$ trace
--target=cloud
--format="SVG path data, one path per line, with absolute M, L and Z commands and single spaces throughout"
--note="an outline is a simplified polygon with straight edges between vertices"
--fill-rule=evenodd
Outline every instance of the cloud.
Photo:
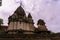
M 38 19 L 42 19 L 45 20 L 46 24 L 48 26 L 47 28 L 50 30 L 54 31 L 54 32 L 59 32 L 60 29 L 59 25 L 60 26 L 60 22 L 59 22 L 60 18 L 59 18 L 60 16 L 59 15 L 60 15 L 60 11 L 59 11 L 60 10 L 60 0 L 41 0 L 39 1 L 39 0 L 37 1 L 37 0 L 33 0 L 33 1 L 31 0 L 30 1 L 27 1 L 28 3 L 26 5 L 27 7 L 30 7 L 26 9 L 31 9 L 27 11 L 31 12 L 32 15 L 35 22 L 36 24 Z M 30 1 L 32 1 L 31 3 Z M 29 5 L 30 4 L 30 5 Z M 29 6 L 28 5 L 29 5 Z M 57 30 L 58 29 L 58 30 Z
M 60 10 L 59 12 L 60 8 L 60 0 L 37 0 L 39 1 L 35 0 L 28 0 L 30 1 L 26 0 L 21 0 L 23 5 L 22 7 L 23 7 L 27 15 L 29 12 L 30 12 L 33 17 L 35 24 L 36 27 L 37 25 L 36 26 L 38 19 L 42 19 L 45 20 L 47 28 L 50 30 L 54 31 L 55 32 L 60 32 L 60 26 L 59 28 L 60 24 L 59 20 L 60 22 L 60 20 L 59 16 L 60 18 Z M 0 8 L 0 18 L 3 18 L 4 20 L 5 25 L 7 22 L 8 24 L 7 20 L 8 22 L 8 16 L 13 14 L 16 9 L 20 4 L 19 2 L 20 0 L 17 1 L 13 0 L 3 0 L 2 6 Z M 57 31 L 57 29 L 58 29 L 58 30 Z
M 13 14 L 16 9 L 19 5 L 20 4 L 16 4 L 14 0 L 2 0 L 2 6 L 0 8 L 0 18 L 4 19 L 4 24 L 6 24 L 7 26 L 8 21 L 8 17 Z

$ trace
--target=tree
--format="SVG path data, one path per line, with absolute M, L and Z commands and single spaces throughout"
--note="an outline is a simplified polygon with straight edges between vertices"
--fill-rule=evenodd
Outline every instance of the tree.
M 2 0 L 0 0 L 0 6 L 2 6 Z
M 1 25 L 2 23 L 3 25 L 3 19 L 0 18 L 0 27 Z

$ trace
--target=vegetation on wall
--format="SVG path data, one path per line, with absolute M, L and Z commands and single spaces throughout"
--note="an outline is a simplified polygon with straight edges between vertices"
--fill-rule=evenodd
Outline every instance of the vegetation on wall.
M 0 27 L 1 25 L 2 23 L 3 25 L 3 19 L 0 18 Z

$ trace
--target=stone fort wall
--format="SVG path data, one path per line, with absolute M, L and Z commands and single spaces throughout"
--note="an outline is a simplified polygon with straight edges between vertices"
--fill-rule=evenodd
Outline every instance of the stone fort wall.
M 0 40 L 60 40 L 60 37 L 55 36 L 47 35 L 35 34 L 15 34 L 17 35 L 9 34 L 3 34 L 5 35 L 0 35 Z

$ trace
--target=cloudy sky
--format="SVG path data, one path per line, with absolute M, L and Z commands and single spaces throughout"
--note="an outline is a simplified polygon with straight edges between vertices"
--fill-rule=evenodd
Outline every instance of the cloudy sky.
M 38 19 L 43 19 L 46 23 L 46 25 L 49 31 L 50 30 L 54 32 L 60 32 L 60 21 L 59 23 L 60 19 L 60 0 L 28 0 L 30 1 L 26 0 L 2 0 L 2 6 L 0 6 L 0 18 L 4 19 L 4 24 L 7 25 L 8 21 L 8 17 L 14 13 L 14 12 L 20 4 L 21 3 L 22 3 L 22 7 L 23 7 L 26 13 L 27 16 L 29 12 L 30 12 L 34 20 L 35 24 L 36 27 L 37 25 L 36 26 L 37 22 Z

